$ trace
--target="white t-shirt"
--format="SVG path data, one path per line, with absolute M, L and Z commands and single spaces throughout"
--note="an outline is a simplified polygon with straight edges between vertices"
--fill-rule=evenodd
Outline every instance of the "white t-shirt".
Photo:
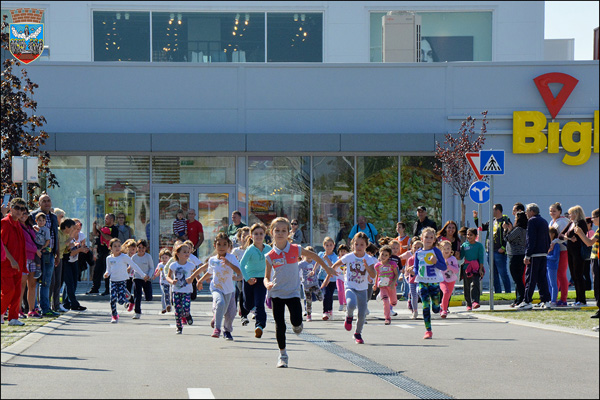
M 79 254 L 79 253 L 77 254 L 69 257 L 69 262 L 73 263 L 78 262 Z M 82 233 L 80 232 L 78 235 L 77 242 L 80 243 L 85 240 L 86 236 Z M 83 246 L 80 246 L 77 248 L 81 248 Z
M 214 256 L 209 259 L 207 272 L 212 275 L 210 286 L 210 291 L 218 291 L 224 294 L 234 293 L 235 289 L 233 282 L 233 278 L 235 274 L 234 270 L 216 256 Z M 234 255 L 227 253 L 226 258 L 229 262 L 239 268 L 239 263 Z
M 239 261 L 241 260 L 245 252 L 245 249 L 240 248 L 242 247 L 237 247 L 232 250 L 232 253 L 237 259 Z
M 197 266 L 201 265 L 202 263 L 194 254 L 190 254 L 188 261 Z
M 122 253 L 116 257 L 109 255 L 106 260 L 106 272 L 109 274 L 111 282 L 126 281 L 129 277 L 127 270 L 127 265 L 131 266 L 133 270 L 137 272 L 143 276 L 142 272 L 138 265 L 127 255 Z
M 345 254 L 341 259 L 342 263 L 346 266 L 345 281 L 346 287 L 356 290 L 368 290 L 368 273 L 364 263 L 365 259 L 368 265 L 372 266 L 374 263 L 374 258 L 366 254 L 362 257 L 358 257 L 353 253 Z
M 154 271 L 154 267 L 153 260 L 149 253 L 145 253 L 144 256 L 140 256 L 136 253 L 131 257 L 134 262 L 138 265 L 145 275 L 152 277 Z M 139 279 L 143 279 L 144 275 L 142 275 L 135 273 L 133 278 Z
M 170 265 L 170 271 L 173 271 L 172 279 L 177 279 L 177 281 L 172 287 L 174 293 L 192 293 L 193 289 L 192 284 L 186 282 L 186 278 L 190 276 L 196 268 L 193 263 L 189 262 L 189 261 L 182 265 L 177 261 L 176 261 Z

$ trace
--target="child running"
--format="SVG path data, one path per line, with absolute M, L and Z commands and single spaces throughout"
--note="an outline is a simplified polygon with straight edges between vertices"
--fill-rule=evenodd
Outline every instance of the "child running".
M 453 256 L 452 243 L 446 239 L 438 243 L 438 248 L 441 250 L 447 266 L 447 268 L 444 274 L 444 280 L 440 284 L 440 288 L 443 294 L 442 303 L 442 309 L 440 314 L 441 318 L 446 318 L 449 311 L 448 310 L 449 302 L 460 270 L 457 259 Z
M 423 243 L 419 240 L 414 240 L 412 243 L 412 250 L 405 253 L 402 255 L 408 254 L 409 256 L 406 261 L 405 276 L 405 281 L 408 282 L 410 292 L 408 296 L 408 307 L 412 312 L 411 319 L 416 319 L 418 315 L 418 298 L 417 289 L 418 285 L 415 281 L 414 261 L 416 252 L 423 248 Z
M 415 281 L 419 284 L 419 291 L 423 306 L 423 316 L 426 329 L 424 339 L 432 339 L 431 318 L 431 309 L 435 313 L 440 312 L 440 287 L 439 283 L 444 280 L 443 273 L 447 268 L 443 255 L 439 249 L 435 247 L 436 241 L 436 233 L 433 228 L 427 227 L 422 230 L 421 238 L 423 243 L 423 249 L 416 253 L 415 258 L 414 269 L 416 273 Z
M 347 308 L 344 326 L 347 331 L 351 331 L 354 312 L 358 308 L 358 316 L 356 330 L 354 334 L 354 339 L 357 344 L 363 344 L 364 341 L 361 335 L 365 321 L 367 309 L 367 297 L 368 285 L 367 274 L 371 277 L 375 277 L 376 273 L 373 267 L 374 261 L 366 254 L 366 249 L 369 244 L 368 236 L 363 232 L 358 232 L 351 241 L 353 252 L 345 255 L 332 266 L 334 269 L 344 265 L 346 273 L 345 276 Z
M 460 258 L 465 260 L 461 268 L 461 276 L 464 280 L 464 295 L 467 305 L 466 309 L 469 311 L 480 307 L 480 287 L 479 280 L 483 277 L 484 273 L 483 267 L 485 250 L 482 244 L 477 241 L 478 232 L 476 228 L 471 228 L 467 230 L 467 241 L 461 244 L 461 249 Z
M 139 266 L 142 271 L 142 275 L 137 274 L 134 275 L 134 287 L 135 309 L 135 313 L 132 319 L 140 319 L 141 313 L 142 290 L 146 301 L 152 301 L 152 284 L 151 279 L 144 281 L 142 278 L 143 275 L 153 276 L 154 266 L 153 260 L 150 254 L 146 252 L 148 247 L 147 241 L 143 239 L 139 239 L 136 243 L 137 252 L 130 258 Z
M 162 307 L 161 313 L 163 314 L 167 312 L 170 312 L 172 308 L 171 303 L 171 284 L 167 281 L 165 273 L 165 268 L 167 263 L 172 256 L 172 254 L 170 250 L 166 248 L 162 248 L 159 254 L 160 263 L 157 266 L 153 278 L 159 277 L 159 281 L 162 293 L 161 301 Z
M 270 227 L 270 232 L 273 239 L 273 249 L 265 256 L 266 266 L 264 284 L 268 291 L 267 295 L 272 301 L 272 307 L 276 328 L 276 336 L 280 353 L 277 365 L 278 368 L 288 368 L 288 356 L 286 350 L 286 340 L 285 307 L 287 306 L 294 333 L 300 334 L 303 328 L 302 317 L 302 307 L 300 299 L 300 284 L 299 265 L 300 257 L 304 257 L 308 260 L 314 261 L 318 264 L 327 272 L 328 276 L 336 274 L 321 258 L 314 253 L 305 249 L 298 245 L 290 243 L 291 224 L 287 218 L 279 217 L 273 220 Z
M 195 265 L 188 260 L 192 249 L 183 242 L 174 247 L 175 256 L 174 254 L 175 261 L 170 266 L 166 279 L 172 285 L 173 297 L 173 302 L 175 307 L 176 329 L 176 334 L 182 334 L 182 318 L 185 317 L 186 322 L 189 326 L 193 324 L 193 319 L 190 312 L 190 308 L 193 279 L 200 273 L 200 267 L 194 271 Z
M 321 286 L 321 289 L 325 289 L 323 304 L 323 314 L 322 319 L 326 321 L 332 318 L 333 302 L 333 296 L 337 286 L 336 281 L 337 280 L 336 276 L 327 276 Z M 325 237 L 323 244 L 325 251 L 318 253 L 318 256 L 324 260 L 329 266 L 333 265 L 338 260 L 338 256 L 334 253 L 335 243 L 331 237 Z M 340 304 L 340 312 L 342 308 Z
M 227 234 L 222 232 L 215 237 L 213 245 L 216 251 L 216 255 L 211 257 L 208 262 L 208 268 L 206 272 L 198 282 L 198 289 L 202 290 L 202 282 L 212 277 L 210 284 L 210 288 L 213 299 L 213 318 L 211 321 L 211 326 L 214 330 L 211 336 L 215 338 L 219 338 L 221 334 L 221 326 L 223 326 L 223 337 L 227 340 L 232 340 L 233 322 L 236 314 L 235 289 L 233 281 L 234 275 L 241 275 L 239 264 L 234 255 L 227 253 L 232 243 Z
M 316 265 L 315 261 L 311 261 L 305 257 L 302 257 L 302 260 L 299 264 L 302 275 L 302 281 L 305 297 L 305 311 L 306 309 L 307 322 L 312 322 L 312 295 L 314 294 L 319 301 L 323 301 L 323 295 L 318 282 L 318 275 L 315 273 Z M 314 252 L 314 248 L 311 246 L 307 246 L 306 250 Z
M 103 278 L 110 278 L 111 285 L 110 302 L 112 316 L 111 323 L 117 323 L 119 318 L 116 307 L 116 303 L 126 305 L 131 295 L 126 288 L 126 282 L 128 278 L 127 267 L 131 267 L 136 272 L 143 276 L 142 271 L 136 263 L 127 255 L 121 252 L 121 241 L 117 238 L 113 238 L 109 243 L 109 248 L 111 253 L 106 260 L 106 271 Z M 148 280 L 149 276 L 145 275 L 143 280 Z
M 242 259 L 249 244 L 248 239 L 250 236 L 250 227 L 245 226 L 239 229 L 236 234 L 236 242 L 240 245 L 234 248 L 231 252 L 236 258 L 239 263 Z M 246 309 L 244 305 L 243 287 L 244 279 L 239 280 L 241 281 L 236 281 L 236 291 L 235 295 L 236 303 L 237 304 L 239 299 L 239 313 L 241 320 L 242 326 L 245 326 L 249 324 L 248 313 L 249 315 L 249 310 Z
M 381 248 L 379 252 L 379 262 L 375 264 L 374 268 L 376 272 L 376 276 L 374 285 L 374 289 L 380 288 L 380 293 L 384 306 L 385 325 L 391 325 L 391 313 L 390 309 L 397 304 L 396 286 L 398 279 L 398 265 L 393 261 L 391 261 L 392 251 L 390 246 L 386 245 Z
M 127 267 L 128 278 L 126 282 L 126 290 L 130 293 L 129 302 L 127 309 L 128 312 L 131 312 L 134 308 L 135 304 L 134 285 L 134 273 L 131 267 Z M 122 244 L 121 248 L 129 257 L 133 257 L 136 252 L 136 243 L 134 239 L 127 239 Z

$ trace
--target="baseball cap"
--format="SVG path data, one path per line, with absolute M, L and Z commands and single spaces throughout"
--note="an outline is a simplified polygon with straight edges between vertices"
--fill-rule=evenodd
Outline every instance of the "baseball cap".
M 425 206 L 424 206 L 420 205 L 422 206 L 417 207 L 417 211 L 427 211 Z

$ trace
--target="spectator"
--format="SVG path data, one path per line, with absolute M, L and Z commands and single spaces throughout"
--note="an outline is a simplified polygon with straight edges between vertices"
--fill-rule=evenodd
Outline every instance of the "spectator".
M 118 237 L 122 243 L 129 239 L 135 239 L 134 231 L 128 224 L 127 226 L 126 216 L 124 212 L 119 212 L 116 216 L 116 226 L 118 230 Z
M 540 308 L 547 308 L 546 303 L 550 303 L 550 294 L 548 289 L 547 270 L 547 254 L 550 244 L 548 225 L 547 221 L 539 215 L 539 207 L 534 203 L 529 203 L 526 208 L 526 214 L 528 218 L 524 264 L 527 266 L 525 276 L 526 281 L 525 288 L 525 299 L 518 307 L 519 310 L 525 310 L 532 309 L 532 298 L 537 284 L 540 297 Z
M 504 222 L 510 222 L 509 216 L 503 215 L 503 208 L 501 204 L 495 204 L 493 207 L 494 218 L 493 225 L 493 232 L 492 236 L 493 240 L 492 251 L 490 251 L 490 246 L 486 239 L 486 247 L 490 256 L 494 258 L 494 266 L 493 270 L 494 284 L 494 289 L 495 293 L 502 293 L 501 279 L 504 286 L 505 293 L 511 293 L 511 285 L 510 278 L 508 274 L 506 248 L 506 240 L 504 236 L 504 231 L 503 226 Z M 481 224 L 481 231 L 489 231 L 489 223 Z M 477 211 L 473 211 L 473 214 L 476 226 L 479 226 Z
M 418 220 L 414 223 L 413 232 L 413 237 L 420 237 L 422 229 L 426 227 L 431 227 L 437 231 L 437 227 L 436 223 L 428 218 L 426 207 L 420 205 L 417 209 L 417 214 Z
M 557 300 L 557 306 L 567 306 L 567 301 L 569 282 L 567 275 L 567 271 L 569 267 L 567 247 L 564 240 L 557 239 L 555 245 L 560 246 L 560 255 L 557 276 L 558 287 L 561 294 L 560 300 Z M 570 221 L 561 215 L 562 211 L 562 207 L 560 203 L 556 202 L 549 207 L 549 214 L 552 219 L 548 227 L 554 227 L 559 233 L 559 237 L 565 228 L 569 225 Z
M 24 210 L 19 221 L 20 221 L 24 236 L 26 253 L 26 271 L 22 272 L 21 291 L 23 299 L 22 311 L 20 316 L 25 317 L 21 314 L 27 313 L 27 317 L 41 318 L 41 315 L 34 311 L 35 307 L 36 283 L 36 271 L 38 267 L 36 264 L 35 258 L 37 253 L 41 254 L 35 242 L 36 232 L 33 227 L 33 221 L 30 217 L 29 210 Z
M 515 216 L 515 223 L 514 227 L 510 221 L 505 222 L 503 226 L 507 243 L 506 247 L 509 265 L 509 269 L 515 285 L 516 299 L 510 306 L 515 307 L 524 301 L 525 288 L 523 276 L 525 271 L 524 259 L 527 242 L 526 237 L 528 221 L 527 217 L 524 211 L 518 211 Z
M 515 203 L 512 209 L 512 213 L 515 220 L 516 222 L 516 216 L 518 212 L 525 212 L 525 207 L 522 203 L 518 202 L 516 203 Z
M 196 219 L 196 211 L 193 209 L 189 209 L 187 213 L 187 217 L 188 235 L 188 239 L 193 243 L 194 247 L 191 252 L 197 257 L 198 255 L 198 249 L 204 241 L 204 236 L 203 225 Z
M 584 260 L 584 269 L 583 271 L 584 287 L 586 291 L 592 290 L 592 281 L 590 276 L 591 258 L 591 246 L 587 246 L 584 242 L 582 245 L 582 257 Z M 593 238 L 594 234 L 592 218 L 590 217 L 586 217 L 586 222 L 588 230 L 587 235 L 588 238 Z
M 578 226 L 586 237 L 588 230 L 583 209 L 579 205 L 571 207 L 568 211 L 571 222 L 561 233 L 560 239 L 567 239 L 567 244 L 568 260 L 570 273 L 575 285 L 576 295 L 575 306 L 586 306 L 585 285 L 583 277 L 585 260 L 581 253 L 584 245 L 581 238 L 575 233 L 574 228 Z
M 52 310 L 55 312 L 64 312 L 69 311 L 64 308 L 60 302 L 60 295 L 64 280 L 62 270 L 63 272 L 63 257 L 60 253 L 55 262 L 55 267 L 50 287 L 49 293 L 51 298 Z M 65 217 L 65 211 L 59 208 L 54 208 L 53 211 L 57 217 L 58 226 L 60 226 L 62 222 Z M 57 259 L 58 263 L 56 263 Z
M 96 237 L 97 257 L 93 274 L 93 281 L 92 288 L 86 294 L 98 294 L 102 278 L 106 270 L 106 259 L 110 253 L 109 244 L 110 240 L 118 237 L 118 229 L 114 225 L 115 217 L 113 213 L 105 215 L 105 226 L 99 230 L 97 226 L 97 221 L 93 221 L 93 229 L 92 234 Z M 110 288 L 110 278 L 105 278 L 105 289 L 102 295 L 104 296 L 109 294 Z
M 304 237 L 302 232 L 299 228 L 299 223 L 297 219 L 293 219 L 291 222 L 292 232 L 292 243 L 296 244 L 300 244 L 305 243 Z
M 90 251 L 86 244 L 86 236 L 81 232 L 82 224 L 78 219 L 71 220 L 67 219 L 60 225 L 63 227 L 59 231 L 59 236 L 64 235 L 69 235 L 68 242 L 70 251 L 66 251 L 63 255 L 63 273 L 67 295 L 63 295 L 63 307 L 68 310 L 83 311 L 87 308 L 80 305 L 76 297 L 77 284 L 80 270 L 79 265 L 80 254 L 88 254 Z
M 25 324 L 19 320 L 19 316 L 21 297 L 21 279 L 22 274 L 26 269 L 26 257 L 25 240 L 22 227 L 19 220 L 23 212 L 27 210 L 26 204 L 24 200 L 20 198 L 13 198 L 10 203 L 10 208 L 8 214 L 1 222 L 0 234 L 2 243 L 5 248 L 7 258 L 1 261 L 1 308 L 4 313 L 8 309 L 8 315 L 9 325 L 14 325 L 21 326 Z M 4 321 L 2 316 L 0 320 Z
M 232 222 L 227 228 L 226 232 L 230 239 L 235 244 L 234 240 L 236 240 L 236 238 L 237 230 L 243 227 L 248 226 L 242 222 L 241 221 L 242 215 L 240 211 L 236 210 L 237 211 L 233 211 L 231 218 Z
M 583 230 L 577 226 L 573 229 L 586 246 L 592 246 L 591 253 L 592 274 L 594 289 L 594 295 L 596 302 L 596 307 L 600 307 L 600 282 L 599 259 L 599 255 L 600 227 L 596 230 L 593 237 L 590 239 L 588 235 L 584 235 Z M 594 225 L 599 226 L 600 224 L 600 209 L 595 209 L 592 213 L 592 220 Z M 599 318 L 599 310 L 596 310 L 595 314 L 592 315 L 591 318 Z
M 358 223 L 350 230 L 349 238 L 351 241 L 358 232 L 364 232 L 368 236 L 369 240 L 372 244 L 377 245 L 378 241 L 378 232 L 374 225 L 370 223 L 368 223 L 366 217 L 362 216 L 359 216 L 357 221 Z
M 57 215 L 52 212 L 52 200 L 48 194 L 42 194 L 39 199 L 39 208 L 30 213 L 35 219 L 38 213 L 43 213 L 46 217 L 46 222 L 45 226 L 50 230 L 50 251 L 42 251 L 41 263 L 42 267 L 42 276 L 40 288 L 40 304 L 42 315 L 49 316 L 58 316 L 59 314 L 51 309 L 50 302 L 50 296 L 51 286 L 54 275 L 54 271 L 60 260 L 58 248 L 59 244 L 58 239 L 58 230 L 59 224 Z
M 441 230 L 437 232 L 437 241 L 440 242 L 444 240 L 447 240 L 451 242 L 452 253 L 451 255 L 457 258 L 460 258 L 460 254 L 461 240 L 459 236 L 458 231 L 457 225 L 455 221 L 450 220 L 446 222 L 446 223 Z

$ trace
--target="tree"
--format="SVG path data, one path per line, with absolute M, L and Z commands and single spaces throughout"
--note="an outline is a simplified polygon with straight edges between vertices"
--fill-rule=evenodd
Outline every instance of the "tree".
M 12 156 L 37 156 L 39 160 L 38 167 L 38 176 L 45 176 L 49 187 L 59 186 L 55 176 L 49 168 L 50 154 L 40 150 L 40 146 L 44 145 L 46 140 L 49 136 L 45 131 L 36 129 L 42 127 L 46 121 L 44 117 L 36 115 L 37 102 L 33 100 L 34 90 L 39 87 L 29 79 L 25 69 L 21 69 L 21 78 L 13 73 L 13 67 L 18 67 L 22 64 L 10 55 L 8 47 L 9 42 L 8 25 L 4 14 L 2 22 L 1 46 L 3 50 L 3 55 L 7 55 L 3 62 L 3 68 L 1 80 L 1 136 L 2 144 L 1 167 L 1 187 L 2 193 L 10 193 L 15 196 L 22 195 L 22 191 L 12 180 Z M 29 206 L 33 207 L 34 190 L 40 184 L 30 184 L 28 188 L 30 202 Z
M 464 200 L 468 193 L 470 186 L 475 179 L 475 175 L 468 162 L 466 156 L 466 152 L 479 152 L 485 141 L 485 134 L 487 131 L 487 110 L 481 113 L 483 116 L 479 135 L 475 138 L 475 125 L 476 119 L 470 116 L 463 122 L 457 134 L 445 134 L 445 140 L 443 147 L 436 140 L 436 150 L 435 157 L 441 163 L 433 168 L 442 178 L 455 192 L 461 198 L 461 226 L 465 226 L 465 204 Z

